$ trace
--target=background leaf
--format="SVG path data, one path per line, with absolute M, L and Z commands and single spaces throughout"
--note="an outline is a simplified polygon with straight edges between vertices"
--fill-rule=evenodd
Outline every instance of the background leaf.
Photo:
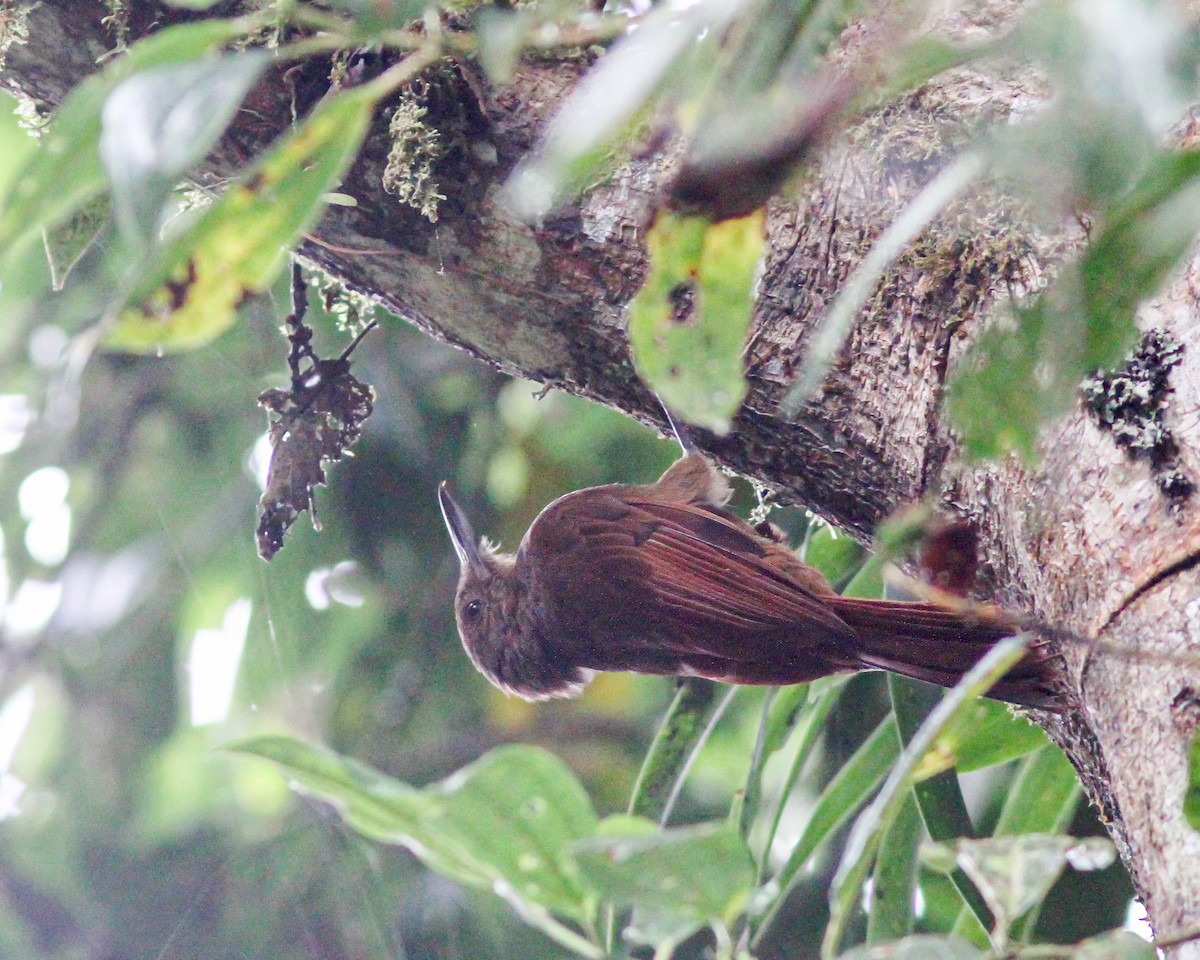
M 638 23 L 638 29 L 623 37 L 589 74 L 548 125 L 536 152 L 516 168 L 504 190 L 505 203 L 524 219 L 535 220 L 547 215 L 566 197 L 595 182 L 610 163 L 616 139 L 636 117 L 681 85 L 694 90 L 703 85 L 718 34 L 741 7 L 741 0 L 708 0 L 688 6 L 661 5 Z
M 33 153 L 0 207 L 0 272 L 23 241 L 40 229 L 53 227 L 72 215 L 105 189 L 105 179 L 99 153 L 102 105 L 112 91 L 126 78 L 137 72 L 162 65 L 183 63 L 204 55 L 240 35 L 244 26 L 230 20 L 208 20 L 168 28 L 131 46 L 125 56 L 113 61 L 105 71 L 81 83 L 60 106 L 43 137 L 40 149 Z
M 117 86 L 105 101 L 99 147 L 112 193 L 114 209 L 123 232 L 135 247 L 148 245 L 159 228 L 166 198 L 193 165 L 201 161 L 224 131 L 251 86 L 255 83 L 271 59 L 263 51 L 244 52 L 151 68 L 137 72 Z
M 860 946 L 841 954 L 842 960 L 972 960 L 986 956 L 982 951 L 960 940 L 929 935 L 922 935 L 905 938 L 891 943 Z

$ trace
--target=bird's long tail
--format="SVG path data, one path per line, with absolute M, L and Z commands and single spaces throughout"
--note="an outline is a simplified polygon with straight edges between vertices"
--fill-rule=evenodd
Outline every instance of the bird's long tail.
M 1021 632 L 1021 627 L 995 608 L 982 606 L 957 610 L 936 603 L 865 600 L 837 596 L 828 599 L 841 619 L 854 631 L 857 641 L 855 652 L 862 667 L 882 669 L 947 687 L 952 686 L 1000 639 Z M 1063 691 L 1055 683 L 1054 656 L 1043 642 L 1035 641 L 1021 660 L 992 687 L 988 695 L 998 699 L 1057 712 L 1064 709 Z

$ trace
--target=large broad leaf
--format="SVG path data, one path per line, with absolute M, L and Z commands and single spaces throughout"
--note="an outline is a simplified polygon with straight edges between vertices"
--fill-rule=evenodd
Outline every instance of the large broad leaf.
M 608 902 L 638 908 L 629 936 L 642 943 L 657 943 L 666 938 L 677 942 L 710 922 L 729 923 L 743 910 L 754 883 L 754 868 L 747 848 L 732 825 L 722 822 L 651 832 L 649 822 L 622 817 L 601 825 L 607 835 L 577 843 L 573 849 L 583 878 Z
M 111 347 L 133 351 L 179 350 L 203 345 L 232 325 L 236 307 L 246 298 L 266 290 L 282 268 L 287 252 L 324 208 L 326 195 L 355 157 L 369 123 L 378 91 L 364 87 L 325 100 L 299 127 L 284 138 L 179 235 L 166 243 L 148 276 L 134 292 L 107 342 Z
M 193 165 L 202 160 L 227 126 L 244 97 L 271 59 L 263 50 L 246 52 L 145 69 L 125 80 L 109 96 L 103 105 L 100 150 L 112 192 L 114 209 L 125 236 L 137 246 L 148 245 L 158 230 L 166 197 Z
M 587 926 L 594 919 L 595 897 L 585 885 L 568 851 L 573 843 L 594 836 L 598 822 L 584 789 L 561 761 L 544 750 L 527 746 L 502 746 L 444 780 L 420 790 L 326 750 L 283 737 L 266 737 L 235 744 L 234 749 L 280 763 L 298 789 L 334 804 L 350 826 L 372 839 L 406 846 L 433 869 L 463 883 L 492 890 L 509 901 L 529 923 L 586 955 L 595 955 L 599 949 L 550 917 L 549 910 Z
M 752 291 L 763 248 L 763 213 L 759 211 L 747 217 L 714 224 L 705 218 L 664 214 L 653 227 L 648 238 L 651 266 L 648 278 L 629 308 L 629 337 L 639 376 L 685 421 L 723 434 L 746 393 L 742 352 L 752 312 Z

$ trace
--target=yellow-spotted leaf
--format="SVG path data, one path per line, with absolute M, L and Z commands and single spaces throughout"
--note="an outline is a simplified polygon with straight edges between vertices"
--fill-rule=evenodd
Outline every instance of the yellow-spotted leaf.
M 705 218 L 664 214 L 647 237 L 652 267 L 646 282 L 630 306 L 629 335 L 635 363 L 643 380 L 659 394 L 665 404 L 688 422 L 720 433 L 727 432 L 746 391 L 742 352 L 752 310 L 752 291 L 763 248 L 763 212 L 759 210 L 747 217 L 714 223 Z
M 287 135 L 247 173 L 175 237 L 167 241 L 146 279 L 130 298 L 106 344 L 113 348 L 139 352 L 182 350 L 205 344 L 226 330 L 234 321 L 236 307 L 248 297 L 265 291 L 282 268 L 288 251 L 323 209 L 326 195 L 356 156 L 369 122 L 377 93 L 362 87 L 324 102 L 299 127 Z

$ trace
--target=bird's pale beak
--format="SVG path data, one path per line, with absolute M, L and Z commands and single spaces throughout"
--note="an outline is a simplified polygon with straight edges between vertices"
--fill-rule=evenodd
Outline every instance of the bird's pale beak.
M 461 565 L 468 567 L 478 572 L 483 572 L 485 566 L 478 549 L 472 528 L 465 514 L 450 495 L 447 482 L 443 481 L 438 487 L 438 498 L 441 511 L 451 540 Z

